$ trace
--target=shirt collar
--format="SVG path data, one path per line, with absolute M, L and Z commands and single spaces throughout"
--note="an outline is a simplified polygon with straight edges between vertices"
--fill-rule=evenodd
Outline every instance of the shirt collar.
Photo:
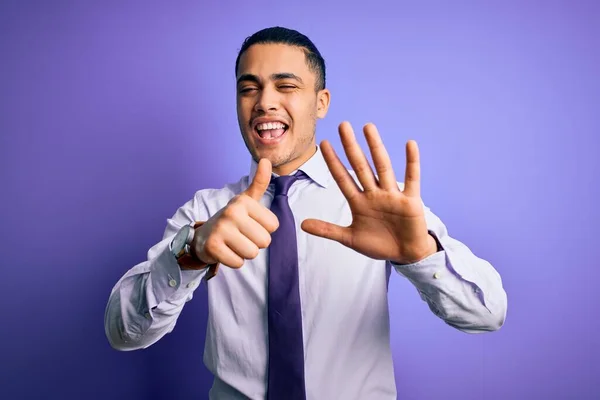
M 299 169 L 309 176 L 310 179 L 321 186 L 325 188 L 334 180 L 329 170 L 319 147 L 315 145 L 316 151 L 312 157 L 303 164 Z M 257 162 L 252 158 L 251 163 L 249 178 L 248 182 L 252 182 L 257 169 Z M 271 173 L 275 176 L 279 176 L 276 173 Z M 290 175 L 296 172 L 297 170 L 291 173 Z

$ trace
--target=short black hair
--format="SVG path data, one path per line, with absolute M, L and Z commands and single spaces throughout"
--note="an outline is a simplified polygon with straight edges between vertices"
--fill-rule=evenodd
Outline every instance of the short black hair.
M 301 48 L 304 52 L 309 69 L 316 74 L 316 91 L 321 90 L 325 88 L 326 80 L 325 61 L 314 43 L 305 35 L 295 30 L 277 26 L 261 30 L 246 38 L 237 56 L 235 67 L 235 72 L 237 76 L 237 73 L 240 59 L 243 53 L 251 46 L 255 44 L 284 44 Z

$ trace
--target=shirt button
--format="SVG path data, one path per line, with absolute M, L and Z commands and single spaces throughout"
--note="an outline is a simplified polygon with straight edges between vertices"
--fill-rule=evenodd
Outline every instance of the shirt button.
M 196 286 L 196 282 L 195 281 L 191 281 L 193 282 L 189 282 L 187 285 L 187 288 L 191 288 L 190 289 L 195 287 Z
M 150 319 L 151 319 L 151 316 L 149 312 L 145 312 L 144 314 L 145 318 Z
M 170 287 L 175 287 L 177 284 L 176 280 L 172 279 L 168 281 L 170 282 L 168 283 Z
M 433 275 L 434 280 L 435 279 L 438 279 L 440 276 L 441 275 L 437 272 L 436 271 Z

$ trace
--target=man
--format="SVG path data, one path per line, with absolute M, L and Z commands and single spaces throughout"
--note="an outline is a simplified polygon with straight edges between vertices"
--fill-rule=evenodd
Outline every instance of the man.
M 148 347 L 172 330 L 183 307 L 201 280 L 208 282 L 209 317 L 204 361 L 215 377 L 209 396 L 213 399 L 396 399 L 396 392 L 391 354 L 387 287 L 392 268 L 412 282 L 431 310 L 448 324 L 467 333 L 499 330 L 505 320 L 507 301 L 499 275 L 488 262 L 475 256 L 465 245 L 450 237 L 443 223 L 420 200 L 418 147 L 414 141 L 407 142 L 405 184 L 398 184 L 391 163 L 374 124 L 363 127 L 376 172 L 372 170 L 348 123 L 340 124 L 340 137 L 353 171 L 347 171 L 327 141 L 316 147 L 316 120 L 326 116 L 331 96 L 325 84 L 325 65 L 319 51 L 307 37 L 295 31 L 277 27 L 260 31 L 245 40 L 236 61 L 237 113 L 241 134 L 252 157 L 250 174 L 220 189 L 200 190 L 169 219 L 163 239 L 149 250 L 148 259 L 129 270 L 114 287 L 108 303 L 105 318 L 106 334 L 112 346 L 122 351 Z

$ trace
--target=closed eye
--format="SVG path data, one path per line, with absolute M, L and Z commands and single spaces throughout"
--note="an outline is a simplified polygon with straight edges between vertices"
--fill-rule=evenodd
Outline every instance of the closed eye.
M 258 89 L 254 88 L 255 87 L 246 87 L 248 88 L 244 88 L 240 89 L 240 93 L 247 93 Z

